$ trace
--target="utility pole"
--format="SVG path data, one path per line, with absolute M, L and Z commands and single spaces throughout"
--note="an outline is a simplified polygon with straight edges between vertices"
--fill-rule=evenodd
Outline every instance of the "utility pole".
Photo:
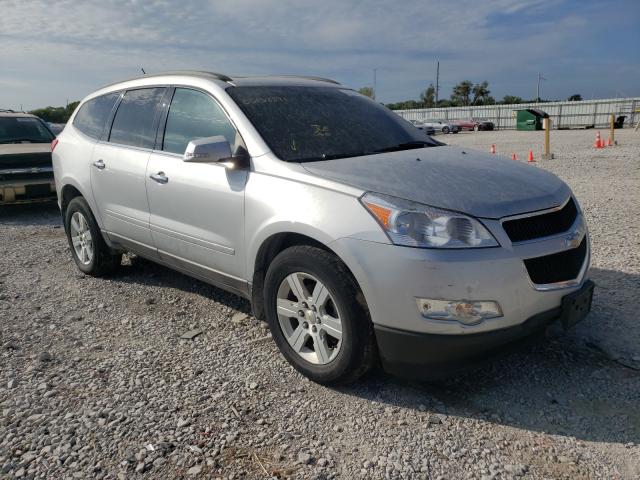
M 540 97 L 540 81 L 543 80 L 547 80 L 547 79 L 543 77 L 541 73 L 538 73 L 537 87 L 536 92 L 536 103 L 539 103 Z
M 435 96 L 435 105 L 437 108 L 438 103 L 439 93 L 439 60 L 437 63 L 436 77 Z
M 373 99 L 375 102 L 376 98 L 377 80 L 377 69 L 379 68 L 373 68 Z

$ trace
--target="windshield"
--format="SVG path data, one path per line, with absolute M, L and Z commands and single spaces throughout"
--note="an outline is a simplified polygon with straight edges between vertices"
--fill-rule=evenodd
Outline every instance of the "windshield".
M 0 143 L 49 143 L 55 138 L 52 134 L 40 119 L 32 117 L 12 117 L 0 117 Z
M 353 90 L 331 87 L 279 86 L 242 86 L 230 87 L 226 90 L 253 124 L 273 152 L 283 161 L 298 162 L 324 160 L 440 145 L 414 126 L 391 111 Z

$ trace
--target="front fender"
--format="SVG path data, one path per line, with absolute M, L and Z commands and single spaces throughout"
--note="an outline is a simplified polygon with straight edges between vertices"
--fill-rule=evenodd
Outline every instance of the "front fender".
M 345 237 L 355 237 L 388 244 L 388 239 L 374 219 L 360 203 L 357 196 L 320 186 L 280 177 L 252 173 L 246 187 L 245 221 L 246 269 L 248 279 L 253 278 L 256 259 L 261 246 L 273 235 L 283 233 L 292 233 L 304 235 L 327 246 L 337 239 Z

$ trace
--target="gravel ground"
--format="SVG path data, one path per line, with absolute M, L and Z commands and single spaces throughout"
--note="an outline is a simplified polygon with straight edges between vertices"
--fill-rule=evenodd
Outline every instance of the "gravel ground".
M 246 301 L 138 258 L 128 259 L 119 274 L 104 280 L 81 275 L 73 265 L 55 207 L 32 206 L 0 209 L 0 477 L 17 478 L 358 478 L 501 479 L 505 478 L 640 479 L 640 328 L 631 302 L 640 295 L 640 132 L 616 131 L 620 146 L 603 150 L 592 149 L 593 131 L 553 132 L 552 147 L 557 158 L 530 167 L 553 170 L 571 185 L 587 214 L 593 242 L 592 276 L 598 284 L 591 316 L 569 334 L 553 329 L 545 340 L 491 363 L 477 372 L 435 384 L 410 383 L 376 371 L 354 386 L 330 389 L 308 382 L 284 362 L 264 325 L 252 318 Z M 487 151 L 493 142 L 503 154 L 517 153 L 521 159 L 531 147 L 538 158 L 542 140 L 541 132 L 478 132 L 439 137 L 449 142 Z M 180 339 L 189 330 L 194 339 Z

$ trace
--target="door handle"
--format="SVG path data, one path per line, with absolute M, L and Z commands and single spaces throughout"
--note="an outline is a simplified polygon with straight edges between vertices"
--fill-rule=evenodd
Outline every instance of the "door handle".
M 164 184 L 168 183 L 169 179 L 164 173 L 165 172 L 158 172 L 158 173 L 150 175 L 150 178 L 158 183 L 163 184 Z
M 94 167 L 99 168 L 97 169 L 101 170 L 105 169 L 106 166 L 103 160 L 101 159 L 98 160 L 94 162 L 93 163 Z

